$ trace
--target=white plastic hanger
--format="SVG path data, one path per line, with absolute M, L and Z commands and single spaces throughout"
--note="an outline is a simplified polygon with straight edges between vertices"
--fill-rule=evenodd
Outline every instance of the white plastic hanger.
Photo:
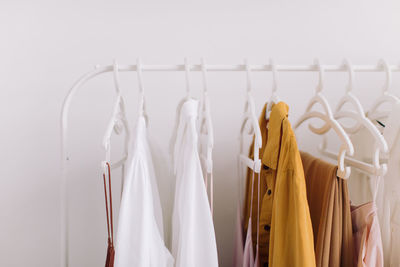
M 252 86 L 251 77 L 251 73 L 250 67 L 246 59 L 245 61 L 245 65 L 247 77 L 247 90 L 245 107 L 240 133 L 240 161 L 245 164 L 256 173 L 259 173 L 261 168 L 261 161 L 259 157 L 259 150 L 262 146 L 262 138 L 260 129 L 257 117 L 255 111 L 255 105 L 253 97 L 251 96 Z M 243 136 L 248 122 L 250 125 L 250 130 L 246 133 L 254 136 L 254 145 L 253 150 L 254 160 L 249 158 L 247 154 L 246 156 L 243 151 L 243 144 L 244 140 Z
M 389 93 L 390 86 L 392 81 L 392 73 L 389 65 L 386 60 L 382 59 L 378 62 L 379 67 L 380 65 L 384 70 L 386 74 L 386 79 L 385 83 L 383 87 L 382 94 L 374 103 L 372 106 L 372 108 L 368 111 L 367 116 L 373 121 L 378 121 L 387 118 L 390 112 L 390 111 L 379 112 L 378 109 L 382 105 L 387 103 L 391 105 L 392 108 L 397 104 L 400 102 L 400 99 L 396 96 L 392 94 Z
M 351 63 L 345 58 L 343 65 L 347 68 L 349 75 L 349 82 L 346 89 L 346 92 L 342 99 L 338 102 L 334 116 L 337 120 L 345 118 L 349 118 L 357 122 L 353 127 L 347 127 L 342 125 L 346 132 L 353 134 L 357 132 L 362 126 L 366 128 L 374 140 L 372 144 L 374 147 L 372 158 L 373 163 L 371 164 L 348 157 L 345 158 L 345 163 L 353 167 L 355 167 L 367 173 L 377 175 L 384 175 L 387 170 L 387 164 L 380 164 L 380 152 L 387 153 L 388 151 L 388 146 L 383 136 L 370 120 L 366 117 L 361 104 L 355 95 L 351 92 L 354 87 L 354 72 Z M 325 149 L 320 150 L 323 154 L 332 158 L 336 158 L 337 155 Z M 343 110 L 343 108 L 346 104 L 350 104 L 353 109 L 351 110 Z
M 272 59 L 270 59 L 270 63 L 272 75 L 272 92 L 270 100 L 267 103 L 267 105 L 265 115 L 265 119 L 268 120 L 272 109 L 273 104 L 276 104 L 280 102 L 281 101 L 278 95 L 277 94 L 277 74 L 276 67 Z
M 212 172 L 212 151 L 214 143 L 213 127 L 210 109 L 210 105 L 208 95 L 208 82 L 205 61 L 202 57 L 201 62 L 201 66 L 203 78 L 203 89 L 202 100 L 200 104 L 200 113 L 199 111 L 200 119 L 200 133 L 208 138 L 206 141 L 207 145 L 206 158 L 205 157 L 207 168 L 207 172 L 210 173 Z
M 190 77 L 190 67 L 188 63 L 188 60 L 185 56 L 184 61 L 185 73 L 186 87 L 186 91 L 187 95 L 186 96 L 186 100 L 190 99 L 191 95 Z
M 114 65 L 113 74 L 115 87 L 117 94 L 117 98 L 114 105 L 112 115 L 107 127 L 105 134 L 103 138 L 103 146 L 105 150 L 106 154 L 105 160 L 102 165 L 106 174 L 107 168 L 106 162 L 109 162 L 112 170 L 113 169 L 117 168 L 124 164 L 127 158 L 128 154 L 128 147 L 130 135 L 129 128 L 126 116 L 124 100 L 123 99 L 120 90 L 119 78 L 118 65 L 116 60 L 114 60 Z M 110 163 L 111 155 L 110 148 L 110 142 L 113 131 L 118 135 L 125 131 L 125 135 L 124 154 L 123 158 L 118 161 L 114 163 Z
M 201 141 L 200 150 L 200 156 L 205 163 L 206 171 L 204 175 L 205 177 L 205 185 L 208 189 L 208 176 L 210 176 L 210 200 L 211 212 L 213 213 L 213 169 L 212 153 L 214 142 L 213 128 L 210 107 L 209 99 L 208 94 L 208 81 L 207 77 L 205 60 L 202 57 L 201 62 L 201 67 L 203 79 L 203 91 L 201 101 L 199 107 L 199 121 L 200 143 Z
M 141 59 L 139 58 L 137 58 L 137 65 L 136 63 L 137 69 L 137 75 L 139 90 L 139 106 L 138 115 L 144 117 L 146 122 L 146 125 L 148 125 L 148 116 L 146 110 L 144 92 L 144 88 L 142 76 L 142 68 Z
M 310 101 L 307 107 L 305 112 L 296 123 L 294 128 L 296 129 L 304 122 L 310 119 L 315 118 L 319 118 L 325 122 L 324 126 L 317 128 L 309 124 L 309 129 L 314 133 L 319 135 L 323 135 L 327 132 L 332 128 L 340 139 L 341 140 L 341 144 L 338 156 L 337 155 L 338 167 L 337 176 L 341 178 L 346 179 L 350 176 L 350 167 L 345 167 L 345 159 L 346 153 L 351 156 L 354 154 L 354 148 L 352 143 L 349 137 L 339 123 L 335 119 L 332 112 L 330 107 L 326 99 L 322 93 L 323 85 L 324 72 L 323 68 L 318 59 L 314 60 L 318 68 L 319 72 L 319 82 L 316 88 L 315 94 Z M 317 111 L 313 111 L 312 109 L 315 104 L 320 104 L 324 110 L 325 114 L 321 112 Z M 324 147 L 319 148 L 324 150 Z
M 171 139 L 170 138 L 169 149 L 171 155 L 172 155 L 174 170 L 175 174 L 176 170 L 177 163 L 174 158 L 174 155 L 178 155 L 177 154 L 176 148 L 177 149 L 176 143 L 179 139 L 178 134 L 178 129 L 180 125 L 179 123 L 180 115 L 180 111 L 183 104 L 187 101 L 191 99 L 191 95 L 190 76 L 190 66 L 188 62 L 188 60 L 185 56 L 184 61 L 185 78 L 186 86 L 186 96 L 179 102 L 176 113 L 174 127 Z

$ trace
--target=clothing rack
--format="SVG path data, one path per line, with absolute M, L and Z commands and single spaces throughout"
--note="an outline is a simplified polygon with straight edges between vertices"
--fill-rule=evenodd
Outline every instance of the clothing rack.
M 89 71 L 78 79 L 69 91 L 63 102 L 61 117 L 61 169 L 62 173 L 61 190 L 61 267 L 68 267 L 68 226 L 67 197 L 67 163 L 69 159 L 67 145 L 68 115 L 71 101 L 76 92 L 89 80 L 103 73 L 114 71 L 114 65 L 108 65 L 104 66 L 96 65 L 94 70 Z M 275 65 L 275 70 L 279 72 L 319 72 L 318 65 L 313 64 L 309 65 Z M 140 70 L 148 72 L 181 71 L 186 71 L 184 63 L 176 65 L 142 65 Z M 246 65 L 242 64 L 234 65 L 218 65 L 206 64 L 206 71 L 246 71 Z M 358 72 L 385 72 L 384 66 L 375 65 L 353 65 L 353 71 Z M 325 72 L 347 72 L 348 70 L 345 65 L 322 65 Z M 262 71 L 273 71 L 272 65 L 267 64 L 265 65 L 250 65 L 250 69 L 255 72 Z M 119 65 L 117 70 L 122 72 L 129 71 L 137 71 L 137 64 L 132 65 Z M 198 64 L 190 64 L 187 68 L 191 71 L 202 71 L 202 65 Z M 400 65 L 390 65 L 390 72 L 400 72 Z
M 275 67 L 276 71 L 284 72 L 309 71 L 318 71 L 317 65 L 313 64 L 309 65 L 276 65 Z M 185 65 L 181 64 L 182 65 L 142 65 L 142 71 L 185 71 Z M 245 71 L 245 64 L 231 65 L 210 65 L 206 64 L 207 71 Z M 353 65 L 354 71 L 361 72 L 376 72 L 383 71 L 383 69 L 377 65 Z M 343 72 L 348 71 L 344 65 L 323 65 L 324 71 L 333 72 Z M 271 65 L 267 64 L 265 65 L 250 65 L 251 71 L 271 71 Z M 119 65 L 119 71 L 136 71 L 137 69 L 136 65 Z M 95 69 L 101 73 L 104 72 L 110 71 L 113 69 L 113 65 L 105 66 L 96 65 Z M 192 64 L 188 66 L 190 71 L 201 71 L 201 64 Z M 400 71 L 400 65 L 391 65 L 391 71 Z

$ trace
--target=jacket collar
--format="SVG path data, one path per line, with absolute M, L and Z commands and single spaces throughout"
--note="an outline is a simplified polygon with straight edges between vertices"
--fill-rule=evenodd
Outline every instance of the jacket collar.
M 280 148 L 280 144 L 282 131 L 282 124 L 284 120 L 288 117 L 288 112 L 289 108 L 287 104 L 283 102 L 279 102 L 278 104 L 274 104 L 271 111 L 268 126 L 268 139 L 262 158 L 262 163 L 275 170 L 277 169 L 278 160 Z

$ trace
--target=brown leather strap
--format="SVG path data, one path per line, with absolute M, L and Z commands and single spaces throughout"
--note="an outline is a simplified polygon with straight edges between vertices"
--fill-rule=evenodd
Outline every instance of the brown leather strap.
M 108 240 L 109 244 L 113 247 L 114 246 L 113 237 L 114 236 L 113 231 L 113 217 L 112 198 L 111 179 L 111 174 L 110 165 L 107 161 L 106 163 L 108 172 L 109 194 L 109 199 L 107 196 L 106 176 L 104 172 L 103 175 L 104 186 L 105 198 L 106 212 L 107 222 Z M 109 206 L 108 204 L 109 201 Z

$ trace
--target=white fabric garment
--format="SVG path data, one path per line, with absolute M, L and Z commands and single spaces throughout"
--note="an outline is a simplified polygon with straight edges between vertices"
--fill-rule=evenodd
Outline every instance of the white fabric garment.
M 198 135 L 196 125 L 198 105 L 198 101 L 190 99 L 183 103 L 178 110 L 179 117 L 174 148 L 174 172 L 176 176 L 176 185 L 173 215 L 172 251 L 177 267 L 211 267 L 218 266 L 218 260 L 216 242 L 213 223 L 211 213 L 204 181 L 198 151 Z
M 357 205 L 373 200 L 373 191 L 377 190 L 376 204 L 382 240 L 384 259 L 384 266 L 392 267 L 396 267 L 400 266 L 400 176 L 400 119 L 400 103 L 393 108 L 388 118 L 382 122 L 385 126 L 384 128 L 378 124 L 376 125 L 381 131 L 389 147 L 389 153 L 387 161 L 388 172 L 382 177 L 377 189 L 375 183 L 377 177 L 371 177 L 363 173 L 352 170 L 352 174 L 349 180 L 349 187 L 350 197 Z M 365 160 L 371 159 L 372 151 L 372 145 L 364 145 L 372 141 L 366 130 L 361 129 L 352 139 L 354 145 L 357 158 Z
M 388 144 L 389 149 L 388 170 L 382 181 L 382 186 L 379 188 L 377 201 L 379 221 L 380 221 L 383 245 L 384 252 L 385 266 L 394 267 L 400 266 L 400 228 L 399 230 L 400 222 L 400 139 L 400 119 L 400 103 L 394 107 L 394 108 L 385 123 L 383 134 Z
M 163 227 L 161 207 L 155 175 L 147 135 L 146 123 L 144 116 L 139 116 L 131 145 L 127 162 L 127 171 L 125 177 L 119 215 L 116 243 L 115 267 L 173 267 L 173 259 L 170 253 L 164 244 L 163 235 Z

